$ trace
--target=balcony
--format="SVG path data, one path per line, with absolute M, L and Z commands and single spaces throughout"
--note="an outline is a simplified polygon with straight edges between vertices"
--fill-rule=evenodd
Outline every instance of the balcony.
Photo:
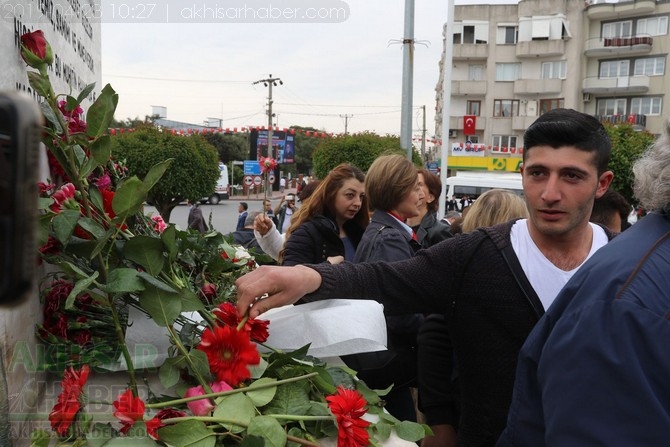
M 514 94 L 517 95 L 542 94 L 557 94 L 562 92 L 563 80 L 559 79 L 521 79 L 514 82 Z
M 449 116 L 449 129 L 457 129 L 462 132 L 464 125 L 464 120 L 463 116 Z M 476 116 L 475 129 L 477 131 L 484 131 L 486 128 L 487 118 L 482 116 Z
M 619 56 L 629 56 L 650 53 L 653 45 L 653 38 L 648 35 L 640 35 L 642 36 L 628 37 L 604 38 L 598 38 L 590 39 L 586 42 L 584 54 L 588 57 Z
M 486 95 L 487 91 L 487 81 L 469 81 L 452 81 L 452 85 L 451 96 L 482 96 Z
M 552 40 L 544 40 L 522 41 L 516 43 L 516 57 L 521 59 L 526 58 L 553 57 L 562 56 L 565 52 L 565 41 L 560 39 L 556 39 Z
M 620 77 L 605 78 L 593 77 L 584 78 L 582 92 L 598 95 L 609 94 L 636 93 L 645 93 L 649 91 L 650 77 L 643 75 L 644 76 Z
M 512 129 L 524 131 L 539 117 L 535 115 L 536 116 L 516 116 L 512 117 Z
M 489 44 L 453 44 L 453 60 L 487 60 L 489 55 Z
M 650 14 L 655 12 L 655 0 L 612 1 L 610 0 L 586 0 L 586 11 L 587 17 L 591 20 L 598 20 L 617 19 Z
M 632 114 L 628 115 L 593 115 L 602 123 L 608 123 L 613 125 L 624 124 L 631 124 L 635 130 L 644 130 L 646 127 L 646 115 L 638 114 Z

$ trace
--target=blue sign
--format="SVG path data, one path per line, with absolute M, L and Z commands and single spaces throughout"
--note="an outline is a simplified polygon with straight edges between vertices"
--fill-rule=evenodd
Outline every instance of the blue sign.
M 437 174 L 438 168 L 438 163 L 436 162 L 432 162 L 428 163 L 427 169 L 434 174 Z
M 244 160 L 244 175 L 261 175 L 261 170 L 260 166 L 259 161 L 253 160 Z

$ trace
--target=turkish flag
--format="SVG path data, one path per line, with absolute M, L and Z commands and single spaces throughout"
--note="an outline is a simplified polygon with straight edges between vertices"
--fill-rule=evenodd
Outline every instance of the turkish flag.
M 474 135 L 475 133 L 476 121 L 476 116 L 472 115 L 467 115 L 463 117 L 463 122 L 464 124 L 463 131 L 466 136 L 469 135 Z

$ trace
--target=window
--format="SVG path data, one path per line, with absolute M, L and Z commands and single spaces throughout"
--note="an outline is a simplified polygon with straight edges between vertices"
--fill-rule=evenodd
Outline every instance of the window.
M 551 99 L 540 99 L 540 115 L 545 113 L 553 109 L 564 108 L 564 98 L 555 98 Z
M 519 100 L 507 99 L 498 99 L 494 101 L 494 110 L 493 117 L 510 117 L 519 115 Z
M 518 26 L 514 25 L 509 26 L 498 26 L 497 31 L 497 44 L 516 44 L 518 40 Z
M 511 148 L 517 148 L 517 136 L 511 135 L 493 135 L 492 145 L 491 152 L 507 152 Z
M 488 43 L 488 22 L 480 21 L 468 21 L 467 23 L 459 22 L 454 24 L 454 31 L 453 38 L 454 44 L 484 44 Z
M 668 31 L 668 16 L 661 16 L 657 17 L 654 17 L 637 20 L 637 26 L 636 33 L 638 36 L 643 35 L 657 36 L 662 35 L 666 35 Z
M 622 98 L 612 98 L 610 99 L 602 99 L 598 100 L 597 105 L 597 115 L 626 115 L 626 99 Z
M 602 61 L 600 65 L 600 70 L 599 77 L 602 78 L 625 77 L 629 77 L 629 68 L 630 60 L 616 60 L 614 61 Z
M 604 23 L 602 26 L 602 38 L 629 37 L 631 37 L 632 33 L 632 21 L 623 21 L 619 22 Z
M 468 100 L 466 104 L 466 114 L 469 115 L 480 116 L 481 105 L 481 101 L 478 101 Z
M 638 97 L 636 98 L 632 98 L 631 103 L 631 107 L 630 114 L 653 115 L 660 115 L 662 107 L 662 97 Z
M 484 79 L 484 65 L 478 64 L 476 65 L 469 65 L 468 68 L 468 80 L 473 81 L 480 81 Z
M 637 76 L 643 75 L 652 76 L 664 75 L 665 61 L 665 56 L 657 57 L 644 58 L 635 60 L 634 71 L 634 75 Z
M 520 73 L 521 63 L 497 63 L 496 66 L 496 81 L 514 81 L 520 79 Z
M 567 64 L 565 60 L 559 61 L 546 62 L 542 63 L 542 79 L 566 79 Z

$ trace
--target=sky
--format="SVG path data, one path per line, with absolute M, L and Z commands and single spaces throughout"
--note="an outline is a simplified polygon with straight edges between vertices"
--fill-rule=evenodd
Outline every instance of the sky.
M 381 135 L 400 133 L 402 92 L 403 50 L 397 41 L 404 38 L 405 0 L 246 0 L 164 0 L 151 11 L 148 22 L 160 20 L 168 23 L 133 23 L 129 20 L 104 21 L 102 25 L 102 85 L 109 83 L 120 94 L 115 119 L 142 118 L 152 113 L 152 106 L 166 107 L 168 119 L 202 125 L 210 118 L 221 119 L 221 127 L 228 128 L 267 125 L 267 107 L 268 87 L 253 82 L 271 77 L 279 77 L 284 84 L 273 87 L 273 112 L 277 115 L 274 123 L 281 128 L 298 125 L 334 133 L 353 132 L 371 131 Z M 439 62 L 443 47 L 442 29 L 447 17 L 447 2 L 443 0 L 415 0 L 414 47 L 413 135 L 420 138 L 423 116 L 421 106 L 425 105 L 427 138 L 434 136 L 435 89 L 439 74 Z M 261 7 L 301 8 L 296 17 L 310 7 L 323 9 L 308 11 L 330 16 L 333 20 L 310 23 L 289 16 L 283 23 L 249 23 L 233 18 L 226 21 L 202 20 L 203 5 L 212 9 L 232 4 L 244 4 L 262 14 Z M 349 13 L 345 20 L 338 19 L 328 8 L 346 6 Z M 107 0 L 103 0 L 103 8 L 117 8 L 117 14 L 129 14 Z M 140 11 L 138 7 L 129 13 L 148 15 L 149 10 Z

